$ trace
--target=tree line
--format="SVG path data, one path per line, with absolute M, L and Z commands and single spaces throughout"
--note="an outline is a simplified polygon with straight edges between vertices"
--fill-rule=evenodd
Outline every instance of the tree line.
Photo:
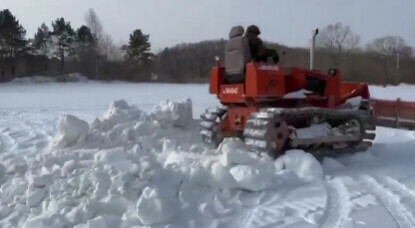
M 79 63 L 80 67 L 85 66 L 87 74 L 90 78 L 101 79 L 109 79 L 113 80 L 119 78 L 100 78 L 98 74 L 108 68 L 108 64 L 120 65 L 120 63 L 127 65 L 133 70 L 148 74 L 151 72 L 151 67 L 154 56 L 150 51 L 151 47 L 148 34 L 144 34 L 140 29 L 136 29 L 130 34 L 129 43 L 119 47 L 114 44 L 110 35 L 106 34 L 103 29 L 103 25 L 92 8 L 85 14 L 85 24 L 75 29 L 70 22 L 61 17 L 51 22 L 50 27 L 46 23 L 42 23 L 32 38 L 26 38 L 26 31 L 17 18 L 7 9 L 0 11 L 0 61 L 7 59 L 11 64 L 13 69 L 16 60 L 20 57 L 29 55 L 42 56 L 58 59 L 60 63 L 61 72 L 63 72 L 66 63 L 71 62 Z M 128 78 L 130 80 L 140 80 L 139 76 L 135 75 Z
M 60 68 L 63 72 L 66 64 L 77 62 L 76 71 L 80 71 L 91 79 L 107 80 L 147 81 L 154 80 L 168 82 L 208 82 L 210 68 L 216 64 L 215 56 L 219 57 L 223 63 L 226 40 L 222 39 L 180 44 L 167 48 L 155 54 L 151 52 L 150 36 L 139 29 L 132 31 L 127 44 L 116 45 L 109 34 L 105 33 L 102 22 L 92 8 L 85 15 L 85 24 L 75 29 L 71 23 L 63 18 L 58 18 L 48 25 L 44 23 L 40 25 L 36 33 L 30 38 L 26 38 L 26 31 L 19 21 L 8 9 L 0 11 L 0 69 L 2 59 L 8 59 L 11 64 L 20 57 L 28 55 L 43 56 L 60 60 Z M 413 48 L 408 45 L 402 37 L 396 36 L 388 36 L 377 38 L 367 44 L 362 44 L 359 35 L 354 33 L 350 27 L 341 23 L 334 23 L 323 28 L 317 37 L 316 64 L 317 69 L 325 71 L 329 68 L 334 67 L 341 69 L 345 80 L 366 82 L 380 84 L 391 84 L 403 82 L 410 83 L 415 83 L 415 62 Z M 306 69 L 309 65 L 309 48 L 291 48 L 281 44 L 268 42 L 266 45 L 277 50 L 281 58 L 281 65 L 302 67 Z

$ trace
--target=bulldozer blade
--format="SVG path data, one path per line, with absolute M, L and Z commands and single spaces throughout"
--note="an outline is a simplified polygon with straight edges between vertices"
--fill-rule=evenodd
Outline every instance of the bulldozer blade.
M 405 129 L 415 129 L 415 102 L 402 101 L 400 98 L 394 101 L 390 100 L 372 99 L 371 102 L 374 112 L 376 125 L 385 127 Z

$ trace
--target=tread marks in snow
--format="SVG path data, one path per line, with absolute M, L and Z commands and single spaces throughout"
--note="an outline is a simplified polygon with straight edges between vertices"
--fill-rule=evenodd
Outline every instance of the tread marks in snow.
M 352 204 L 350 200 L 350 194 L 342 180 L 339 178 L 330 181 L 326 183 L 327 196 L 326 207 L 325 211 L 321 219 L 321 228 L 341 228 L 345 227 L 349 220 L 349 215 L 351 211 Z
M 373 177 L 367 175 L 362 178 L 362 182 L 366 184 L 370 193 L 374 195 L 380 202 L 390 214 L 399 226 L 399 227 L 406 228 L 415 227 L 415 218 L 412 212 L 414 208 L 410 204 L 403 201 L 407 198 L 408 194 L 412 194 L 410 190 L 403 186 L 402 184 L 391 178 L 380 178 L 377 180 Z M 409 201 L 413 203 L 413 199 Z

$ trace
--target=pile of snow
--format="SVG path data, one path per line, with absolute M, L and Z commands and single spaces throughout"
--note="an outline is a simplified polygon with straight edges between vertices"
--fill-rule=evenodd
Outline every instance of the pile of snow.
M 32 83 L 41 83 L 62 82 L 88 82 L 88 77 L 84 76 L 79 73 L 70 73 L 70 74 L 55 76 L 37 76 L 39 75 L 27 77 L 16 78 L 9 82 L 14 83 L 23 83 L 27 84 Z
M 312 156 L 301 151 L 290 151 L 275 162 L 267 154 L 257 154 L 249 151 L 239 138 L 229 138 L 224 140 L 217 150 L 209 150 L 199 145 L 197 130 L 191 115 L 192 106 L 189 100 L 174 102 L 162 101 L 151 114 L 147 114 L 123 101 L 113 102 L 105 114 L 89 123 L 71 115 L 63 116 L 58 126 L 59 131 L 50 150 L 36 155 L 22 157 L 19 163 L 6 159 L 0 167 L 0 180 L 2 184 L 0 190 L 0 227 L 35 227 L 39 228 L 62 227 L 113 227 L 118 228 L 150 226 L 162 227 L 169 224 L 175 227 L 201 227 L 206 224 L 206 216 L 221 205 L 221 198 L 232 192 L 255 192 L 308 183 L 322 178 L 322 167 Z
M 83 74 L 77 73 L 68 73 L 70 74 L 58 76 L 56 77 L 58 82 L 87 82 L 89 81 L 88 77 L 81 75 Z
M 197 125 L 192 116 L 192 105 L 190 99 L 176 102 L 163 101 L 155 107 L 153 113 L 147 114 L 139 109 L 128 104 L 122 100 L 112 102 L 108 111 L 102 117 L 96 118 L 93 122 L 89 124 L 84 121 L 72 116 L 65 116 L 61 119 L 59 127 L 59 135 L 54 141 L 54 146 L 60 148 L 64 148 L 68 146 L 87 148 L 104 148 L 121 146 L 125 148 L 132 148 L 136 145 L 145 150 L 160 149 L 166 139 L 172 139 L 180 141 L 181 145 L 187 142 L 192 142 L 199 141 L 199 135 L 194 131 L 189 131 L 184 128 Z

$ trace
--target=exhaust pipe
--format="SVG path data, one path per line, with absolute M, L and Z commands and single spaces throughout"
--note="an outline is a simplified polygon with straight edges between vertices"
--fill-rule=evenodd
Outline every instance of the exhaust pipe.
M 315 66 L 314 65 L 314 53 L 315 47 L 316 37 L 318 34 L 319 30 L 317 29 L 315 29 L 314 31 L 313 29 L 312 45 L 311 43 L 310 54 L 310 70 L 314 70 Z

